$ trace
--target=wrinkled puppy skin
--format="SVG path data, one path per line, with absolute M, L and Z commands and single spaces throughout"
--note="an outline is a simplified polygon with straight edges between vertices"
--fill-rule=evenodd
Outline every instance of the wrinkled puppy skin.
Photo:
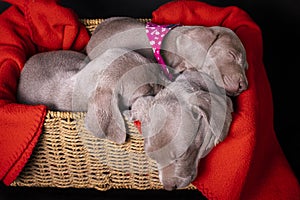
M 233 108 L 231 99 L 226 95 L 225 91 L 219 88 L 210 77 L 203 73 L 187 70 L 177 77 L 175 81 L 168 85 L 155 96 L 140 97 L 134 102 L 130 111 L 130 120 L 140 120 L 142 125 L 141 129 L 144 137 L 145 152 L 151 158 L 155 160 L 158 166 L 160 180 L 166 190 L 172 190 L 178 188 L 183 188 L 187 186 L 195 179 L 200 159 L 204 157 L 213 149 L 215 145 L 222 141 L 226 138 L 232 119 Z
M 161 53 L 165 62 L 169 67 L 173 68 L 172 72 L 174 77 L 181 73 L 187 69 L 194 69 L 207 74 L 215 80 L 218 86 L 226 89 L 228 95 L 232 96 L 236 96 L 248 88 L 248 83 L 246 75 L 246 70 L 248 66 L 246 59 L 246 52 L 243 45 L 237 35 L 231 30 L 227 28 L 218 26 L 209 27 L 199 26 L 177 26 L 170 31 L 165 37 L 161 46 Z M 97 26 L 87 46 L 87 53 L 92 60 L 109 48 L 114 47 L 124 47 L 138 52 L 149 59 L 154 60 L 154 55 L 147 37 L 144 23 L 129 17 L 113 17 L 105 20 Z

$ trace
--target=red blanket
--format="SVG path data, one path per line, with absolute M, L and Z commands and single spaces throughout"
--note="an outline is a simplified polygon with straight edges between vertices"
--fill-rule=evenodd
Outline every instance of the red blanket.
M 236 100 L 235 112 L 233 116 L 233 122 L 228 136 L 225 141 L 221 143 L 205 158 L 200 162 L 198 178 L 192 183 L 209 199 L 274 199 L 295 200 L 300 198 L 299 185 L 277 141 L 273 127 L 273 113 L 272 96 L 269 84 L 262 60 L 262 41 L 260 29 L 243 10 L 235 7 L 220 8 L 196 1 L 173 1 L 162 6 L 153 12 L 153 22 L 158 23 L 175 23 L 212 26 L 217 24 L 233 29 L 241 39 L 246 48 L 249 67 L 247 74 L 249 81 L 249 89 L 240 95 Z M 76 14 L 66 8 L 59 6 L 56 0 L 45 1 L 41 0 L 6 0 L 14 5 L 0 15 L 0 150 L 0 178 L 7 186 L 14 181 L 26 163 L 41 133 L 46 111 L 46 107 L 42 105 L 35 106 L 17 105 L 15 96 L 19 76 L 25 61 L 32 55 L 38 52 L 62 49 L 82 50 L 88 41 L 89 37 L 84 27 L 78 22 Z
M 14 5 L 0 15 L 0 180 L 8 185 L 14 181 L 28 160 L 33 150 L 42 131 L 42 127 L 47 108 L 43 105 L 33 106 L 16 104 L 16 92 L 19 76 L 23 66 L 28 57 L 38 52 L 60 49 L 65 49 L 82 50 L 85 46 L 89 39 L 88 33 L 83 25 L 78 22 L 78 18 L 73 11 L 58 5 L 56 0 L 50 0 L 46 1 L 40 0 L 5 0 Z
M 286 159 L 277 140 L 273 127 L 273 110 L 271 89 L 269 84 L 263 62 L 262 53 L 262 38 L 260 29 L 244 11 L 238 8 L 233 6 L 222 8 L 213 6 L 197 1 L 173 1 L 162 6 L 153 12 L 153 20 L 155 23 L 164 24 L 180 23 L 185 25 L 222 26 L 232 29 L 241 39 L 246 49 L 249 68 L 247 72 L 247 76 L 249 81 L 249 89 L 241 94 L 236 100 L 235 114 L 233 112 L 233 122 L 228 137 L 221 143 L 204 159 L 200 161 L 198 178 L 192 183 L 209 199 L 238 199 L 247 200 L 264 199 L 268 200 L 273 199 L 296 200 L 300 200 L 300 193 L 299 184 Z

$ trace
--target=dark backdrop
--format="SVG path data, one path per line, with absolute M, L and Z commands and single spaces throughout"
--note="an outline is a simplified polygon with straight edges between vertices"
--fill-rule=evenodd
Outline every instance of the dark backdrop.
M 299 155 L 300 145 L 298 145 L 300 132 L 298 125 L 300 124 L 299 111 L 300 102 L 298 98 L 299 85 L 297 72 L 299 71 L 300 67 L 298 60 L 300 58 L 299 45 L 299 41 L 300 33 L 299 29 L 300 23 L 300 0 L 275 0 L 271 1 L 261 0 L 202 0 L 213 5 L 224 6 L 235 5 L 245 10 L 260 27 L 263 35 L 264 55 L 264 62 L 267 72 L 273 95 L 274 111 L 274 128 L 279 142 L 291 166 L 299 181 L 300 173 L 300 162 Z M 74 9 L 80 18 L 104 18 L 112 16 L 126 16 L 147 18 L 151 17 L 151 12 L 161 5 L 170 0 L 115 0 L 103 1 L 81 0 L 61 0 L 62 5 Z M 0 2 L 0 12 L 7 8 L 8 4 Z M 172 198 L 180 199 L 180 195 L 176 194 Z M 156 198 L 157 196 L 149 194 L 149 197 Z M 188 196 L 182 196 L 182 199 L 188 199 Z

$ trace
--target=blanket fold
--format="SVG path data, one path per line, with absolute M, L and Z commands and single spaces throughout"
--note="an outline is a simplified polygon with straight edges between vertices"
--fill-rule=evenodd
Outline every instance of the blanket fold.
M 0 128 L 0 179 L 4 184 L 8 185 L 14 181 L 21 171 L 27 162 L 35 146 L 42 131 L 43 124 L 47 109 L 44 105 L 38 105 L 34 106 L 17 104 L 16 99 L 16 93 L 19 76 L 24 64 L 29 57 L 39 52 L 61 49 L 71 49 L 81 51 L 85 46 L 89 39 L 89 35 L 84 26 L 79 22 L 76 14 L 71 10 L 63 7 L 58 4 L 56 0 L 51 0 L 47 1 L 39 0 L 32 1 L 28 0 L 6 0 L 12 5 L 0 15 Z
M 212 26 L 223 26 L 232 29 L 240 38 L 246 50 L 249 67 L 247 74 L 250 87 L 235 99 L 235 110 L 231 127 L 229 133 L 225 141 L 216 146 L 213 150 L 207 157 L 200 161 L 198 175 L 196 179 L 193 183 L 208 199 L 241 199 L 245 200 L 266 199 L 284 199 L 295 200 L 300 198 L 299 184 L 285 157 L 281 148 L 277 140 L 273 126 L 273 109 L 271 89 L 269 84 L 263 62 L 262 38 L 260 29 L 246 12 L 235 6 L 222 7 L 218 7 L 197 1 L 173 1 L 163 5 L 153 12 L 152 21 L 159 24 L 174 24 Z

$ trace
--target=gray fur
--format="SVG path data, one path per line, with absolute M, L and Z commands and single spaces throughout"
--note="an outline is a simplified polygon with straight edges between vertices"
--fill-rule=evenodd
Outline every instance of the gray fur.
M 160 179 L 166 190 L 185 187 L 195 179 L 200 159 L 206 156 L 213 148 L 217 144 L 226 138 L 232 118 L 233 107 L 231 100 L 227 95 L 236 96 L 247 88 L 247 79 L 245 73 L 247 66 L 245 49 L 237 36 L 230 30 L 223 27 L 179 26 L 169 32 L 162 44 L 162 54 L 166 63 L 171 67 L 176 79 L 172 82 L 168 80 L 155 62 L 150 44 L 145 31 L 145 24 L 128 17 L 114 17 L 106 20 L 96 28 L 86 48 L 88 57 L 81 53 L 70 51 L 56 51 L 37 54 L 27 61 L 21 74 L 18 91 L 18 102 L 29 104 L 45 104 L 52 110 L 67 111 L 86 111 L 85 126 L 94 135 L 101 138 L 107 138 L 117 143 L 124 143 L 126 139 L 126 129 L 124 118 L 141 121 L 146 154 L 157 162 Z
M 103 54 L 89 63 L 86 68 L 90 69 L 94 66 L 101 66 L 104 62 L 106 66 L 107 59 L 108 57 L 112 61 L 105 70 L 97 75 L 96 85 L 89 96 L 88 103 L 87 113 L 85 121 L 87 128 L 98 137 L 102 137 L 104 136 L 113 141 L 120 143 L 125 142 L 126 136 L 126 129 L 123 118 L 122 112 L 129 109 L 135 100 L 142 96 L 153 96 L 161 89 L 161 85 L 167 84 L 168 81 L 161 72 L 159 67 L 156 63 L 151 63 L 148 59 L 135 52 L 122 49 L 109 49 Z M 75 94 L 79 94 L 76 91 Z
M 54 51 L 37 54 L 27 61 L 21 74 L 18 90 L 18 102 L 26 104 L 42 104 L 47 105 L 51 110 L 68 111 L 86 111 L 85 126 L 94 135 L 101 138 L 107 138 L 118 143 L 124 143 L 126 138 L 126 129 L 121 112 L 129 108 L 138 97 L 148 95 L 155 95 L 161 88 L 158 84 L 161 80 L 165 79 L 158 66 L 136 52 L 117 48 L 115 49 L 109 49 L 96 59 L 88 62 L 85 55 L 80 53 L 69 51 Z
M 37 54 L 28 59 L 21 73 L 18 87 L 17 96 L 18 102 L 28 104 L 42 104 L 47 105 L 49 109 L 53 110 L 68 111 L 72 111 L 72 100 L 73 86 L 76 81 L 74 77 L 88 62 L 86 55 L 81 53 L 69 50 L 59 50 L 57 51 L 46 52 Z
M 145 151 L 147 155 L 156 161 L 158 165 L 160 181 L 164 184 L 165 189 L 170 190 L 185 187 L 193 181 L 197 174 L 197 170 L 200 159 L 206 156 L 213 148 L 218 143 L 222 141 L 226 138 L 232 119 L 231 113 L 233 112 L 233 108 L 231 100 L 224 92 L 217 87 L 212 79 L 206 75 L 200 72 L 187 70 L 177 77 L 177 79 L 162 90 L 154 97 L 141 97 L 133 103 L 131 111 L 126 113 L 131 120 L 140 120 L 142 125 L 142 132 L 145 139 Z
M 246 53 L 242 43 L 236 34 L 231 30 L 227 28 L 218 26 L 211 27 L 197 26 L 177 26 L 167 34 L 162 44 L 162 54 L 167 65 L 171 67 L 175 76 L 187 69 L 195 68 L 197 70 L 206 73 L 214 79 L 219 87 L 225 88 L 228 95 L 234 96 L 238 95 L 243 91 L 247 89 L 248 84 L 245 72 L 248 66 L 246 59 Z M 87 52 L 89 57 L 93 59 L 109 48 L 114 47 L 125 47 L 129 49 L 137 51 L 149 59 L 154 60 L 154 56 L 145 31 L 145 24 L 133 18 L 127 17 L 113 17 L 107 19 L 97 26 L 90 41 L 87 46 Z

